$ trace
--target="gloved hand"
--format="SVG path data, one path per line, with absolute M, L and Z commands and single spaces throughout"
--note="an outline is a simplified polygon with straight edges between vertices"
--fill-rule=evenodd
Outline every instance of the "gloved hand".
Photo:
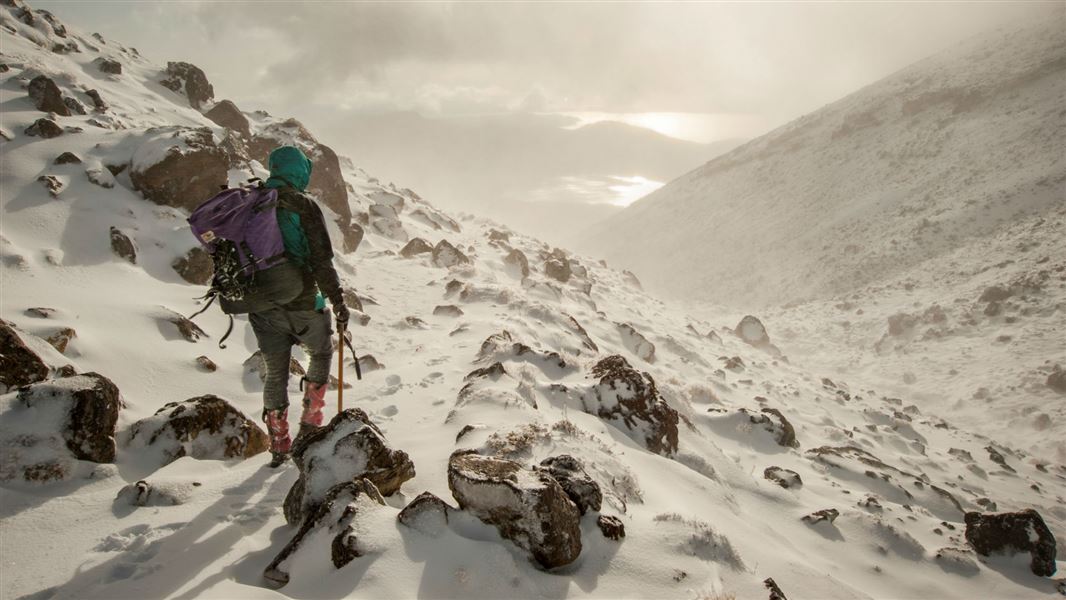
M 345 304 L 341 303 L 333 305 L 333 310 L 335 318 L 337 332 L 346 331 L 350 315 L 349 311 Z

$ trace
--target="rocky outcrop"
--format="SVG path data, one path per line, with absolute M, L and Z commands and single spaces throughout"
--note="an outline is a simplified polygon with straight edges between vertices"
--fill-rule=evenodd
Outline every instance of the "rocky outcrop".
M 315 556 L 328 554 L 335 569 L 342 568 L 353 560 L 365 554 L 365 550 L 361 547 L 353 523 L 361 514 L 378 509 L 384 505 L 384 500 L 375 485 L 364 477 L 353 481 L 342 482 L 330 488 L 306 519 L 300 523 L 300 528 L 292 539 L 265 569 L 264 578 L 274 587 L 282 587 L 290 581 L 292 559 L 299 553 L 307 551 L 314 544 L 328 544 L 328 548 L 315 548 Z
M 6 389 L 11 389 L 44 380 L 48 376 L 49 370 L 47 366 L 33 350 L 29 349 L 11 326 L 4 321 L 0 321 L 0 383 Z
M 460 508 L 469 512 L 485 523 L 496 527 L 502 537 L 508 539 L 529 552 L 540 566 L 551 569 L 572 563 L 581 552 L 580 512 L 556 480 L 546 473 L 525 469 L 517 462 L 480 455 L 469 451 L 460 450 L 451 455 L 448 466 L 449 487 Z
M 47 118 L 40 118 L 24 130 L 24 133 L 29 136 L 35 136 L 50 139 L 64 134 L 64 129 L 52 120 Z
M 37 110 L 48 113 L 53 113 L 60 116 L 70 116 L 71 112 L 64 101 L 63 95 L 55 82 L 50 78 L 44 75 L 38 75 L 29 82 L 28 89 L 28 95 Z
M 421 254 L 433 252 L 433 246 L 428 243 L 427 241 L 419 237 L 414 237 L 399 252 L 400 256 L 408 259 Z
M 216 142 L 210 129 L 177 127 L 154 130 L 134 153 L 129 176 L 135 190 L 141 192 L 146 199 L 157 204 L 183 209 L 191 212 L 203 202 L 213 196 L 227 183 L 230 160 L 226 153 Z
M 110 229 L 110 245 L 114 254 L 132 264 L 137 264 L 137 250 L 135 244 L 129 237 L 113 225 Z
M 465 265 L 471 262 L 468 257 L 446 240 L 441 239 L 433 249 L 432 254 L 433 265 L 444 268 L 449 268 L 454 266 Z
M 183 280 L 196 285 L 208 285 L 211 281 L 213 274 L 213 261 L 207 251 L 198 246 L 192 248 L 183 256 L 175 260 L 171 265 Z
M 259 426 L 225 400 L 213 395 L 204 395 L 181 402 L 172 402 L 165 405 L 152 416 L 139 421 L 132 426 L 131 444 L 144 448 L 155 448 L 161 455 L 163 465 L 185 456 L 201 460 L 219 460 L 237 458 L 248 458 L 267 450 L 269 442 L 267 435 Z
M 1038 512 L 1031 508 L 1017 512 L 996 514 L 966 513 L 964 518 L 966 525 L 965 538 L 977 553 L 986 556 L 996 553 L 1006 553 L 1011 554 L 1028 552 L 1031 558 L 1030 569 L 1036 576 L 1047 577 L 1052 576 L 1056 571 L 1056 540 Z
M 669 456 L 678 450 L 678 412 L 668 405 L 659 393 L 652 377 L 647 373 L 636 370 L 621 356 L 613 355 L 601 360 L 592 367 L 592 375 L 600 380 L 583 398 L 586 412 L 594 414 L 624 430 L 647 447 L 650 451 Z
M 786 489 L 793 488 L 798 488 L 802 486 L 802 480 L 799 474 L 789 469 L 772 466 L 764 470 L 764 478 Z
M 167 77 L 159 83 L 177 93 L 184 93 L 192 107 L 199 110 L 203 104 L 212 100 L 214 91 L 205 74 L 201 69 L 188 62 L 167 62 L 166 73 Z
M 217 103 L 208 111 L 203 115 L 208 119 L 220 126 L 238 132 L 243 138 L 248 138 L 251 134 L 249 122 L 247 118 L 231 100 L 222 100 Z
M 406 453 L 389 447 L 381 431 L 361 409 L 348 409 L 338 414 L 325 426 L 297 440 L 292 451 L 292 458 L 300 473 L 299 478 L 289 491 L 284 503 L 285 518 L 291 526 L 298 524 L 317 510 L 333 487 L 341 483 L 353 482 L 364 478 L 372 482 L 383 495 L 388 496 L 398 492 L 402 483 L 414 477 L 415 471 L 414 465 Z
M 599 485 L 587 474 L 582 463 L 578 459 L 566 454 L 545 458 L 535 469 L 546 473 L 555 479 L 578 508 L 582 515 L 589 511 L 599 511 L 602 503 L 602 495 Z

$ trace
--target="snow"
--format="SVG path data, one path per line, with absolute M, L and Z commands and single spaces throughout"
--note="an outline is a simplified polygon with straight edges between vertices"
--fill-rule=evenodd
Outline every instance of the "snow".
M 833 298 L 758 314 L 787 360 L 741 341 L 730 329 L 748 312 L 663 301 L 630 285 L 625 274 L 577 253 L 591 289 L 547 280 L 541 258 L 551 247 L 515 233 L 509 243 L 530 258 L 530 277 L 516 278 L 502 261 L 510 250 L 488 244 L 488 232 L 503 226 L 472 216 L 451 216 L 463 230 L 438 229 L 412 212 L 433 206 L 342 161 L 353 214 L 365 212 L 385 193 L 404 197 L 404 208 L 382 236 L 370 228 L 358 251 L 335 259 L 342 278 L 363 297 L 370 323 L 353 329 L 355 347 L 387 366 L 358 380 L 347 356 L 345 406 L 365 409 L 392 448 L 408 452 L 418 472 L 387 505 L 361 509 L 353 522 L 364 556 L 337 570 L 324 550 L 295 555 L 290 584 L 276 591 L 267 587 L 261 572 L 296 532 L 282 517 L 281 503 L 298 475 L 292 464 L 272 471 L 264 454 L 247 460 L 209 461 L 183 457 L 163 467 L 125 440 L 131 425 L 167 403 L 215 393 L 253 419 L 261 413 L 261 381 L 241 366 L 257 346 L 245 317 L 238 317 L 227 350 L 216 348 L 228 319 L 213 308 L 196 319 L 210 338 L 189 343 L 158 323 L 163 308 L 190 315 L 204 289 L 184 283 L 170 264 L 192 246 L 184 211 L 144 202 L 123 172 L 107 190 L 77 172 L 84 166 L 51 164 L 62 151 L 76 152 L 88 164 L 127 164 L 152 127 L 217 127 L 157 83 L 163 71 L 111 41 L 103 43 L 68 27 L 69 35 L 100 49 L 60 55 L 4 30 L 4 61 L 13 68 L 0 76 L 5 128 L 18 134 L 0 144 L 4 263 L 1 314 L 50 365 L 99 372 L 117 383 L 126 405 L 120 413 L 116 465 L 80 464 L 65 482 L 0 482 L 0 596 L 45 598 L 562 597 L 765 597 L 762 581 L 771 576 L 791 598 L 899 598 L 1039 597 L 1054 594 L 1054 583 L 1028 573 L 1027 560 L 986 560 L 966 551 L 961 513 L 935 487 L 951 493 L 964 510 L 981 510 L 976 500 L 989 497 L 1003 511 L 1036 507 L 1061 542 L 1066 531 L 1062 398 L 1040 384 L 1044 360 L 1063 362 L 1061 280 L 1054 279 L 1001 316 L 963 325 L 982 289 L 1031 270 L 1052 270 L 1061 264 L 1062 212 L 1013 219 L 1014 226 L 980 241 L 982 253 L 963 245 L 905 273 L 887 274 L 857 299 Z M 447 459 L 456 448 L 475 448 L 530 465 L 562 452 L 580 458 L 604 492 L 604 511 L 625 522 L 626 539 L 604 540 L 591 513 L 582 519 L 582 554 L 573 564 L 549 574 L 532 566 L 527 553 L 469 514 L 450 513 L 448 526 L 435 537 L 395 523 L 400 507 L 425 489 L 448 501 Z M 681 415 L 677 456 L 654 455 L 642 443 L 645 435 L 583 411 L 582 398 L 596 382 L 588 373 L 594 362 L 615 353 L 652 376 L 664 400 Z M 55 75 L 64 91 L 92 84 L 108 102 L 119 129 L 94 127 L 90 115 L 58 118 L 85 131 L 44 140 L 20 134 L 39 115 L 26 100 L 18 64 Z M 941 338 L 901 340 L 901 350 L 875 351 L 891 314 L 923 311 L 936 299 L 957 331 Z M 538 355 L 495 354 L 508 376 L 475 379 L 469 395 L 460 395 L 485 339 L 505 329 Z M 397 254 L 407 236 L 449 241 L 473 261 L 464 268 L 436 268 L 427 255 L 406 260 Z M 776 407 L 794 426 L 799 448 L 781 447 L 761 426 L 743 427 L 742 408 L 753 414 Z M 180 495 L 181 504 L 138 506 L 116 500 L 121 490 L 142 480 Z M 112 255 L 107 238 L 111 225 L 128 232 L 140 249 L 134 266 Z M 66 325 L 77 329 L 79 356 L 66 358 L 39 337 Z M 1 396 L 3 432 L 45 429 L 49 419 L 10 419 L 14 394 Z M 618 323 L 628 323 L 657 349 L 654 364 L 638 358 Z M 794 470 L 805 484 L 787 491 L 762 477 L 767 466 Z M 36 179 L 47 172 L 70 176 L 68 187 L 54 200 Z M 1030 406 L 1048 414 L 1052 424 L 1039 432 L 1020 428 Z M 91 62 L 109 55 L 123 62 L 123 77 L 102 76 Z M 855 450 L 838 457 L 810 452 L 823 446 L 859 448 L 882 464 L 863 462 Z M 835 522 L 808 526 L 800 517 L 830 507 L 840 511 Z M 24 314 L 37 305 L 58 309 L 48 321 Z M 435 305 L 458 304 L 461 317 L 433 315 Z M 992 461 L 986 448 L 996 445 L 1014 473 Z M 557 352 L 572 368 L 556 367 L 538 353 Z M 1011 334 L 1010 361 L 992 341 Z M 201 354 L 219 365 L 213 374 L 196 367 Z M 2 6 L 3 21 L 21 31 L 28 29 Z M 1024 212 L 1050 203 L 1046 195 L 1019 206 Z M 1011 256 L 1015 263 L 989 268 L 993 256 Z M 976 385 L 987 388 L 989 401 L 971 398 Z M 1015 250 L 1026 239 L 1040 243 L 1029 253 Z M 742 368 L 720 368 L 730 357 L 741 357 Z M 915 374 L 917 384 L 902 383 L 903 368 Z M 333 240 L 341 234 L 326 209 Z M 925 295 L 934 280 L 944 295 Z M 403 326 L 412 315 L 426 327 Z M 145 148 L 145 165 L 159 157 Z M 462 291 L 445 293 L 454 278 Z M 294 431 L 300 410 L 289 411 Z M 929 362 L 915 369 L 914 355 Z

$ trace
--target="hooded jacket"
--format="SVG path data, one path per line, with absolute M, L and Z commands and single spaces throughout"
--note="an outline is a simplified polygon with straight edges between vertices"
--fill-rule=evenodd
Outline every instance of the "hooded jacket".
M 304 288 L 302 293 L 285 307 L 294 310 L 307 310 L 316 308 L 316 292 L 320 291 L 335 307 L 344 303 L 343 295 L 337 274 L 332 261 L 334 255 L 323 215 L 319 206 L 304 193 L 309 182 L 312 170 L 312 163 L 300 149 L 293 146 L 281 146 L 271 153 L 268 162 L 271 175 L 264 186 L 277 189 L 279 201 L 278 220 L 287 254 L 292 260 L 305 269 Z

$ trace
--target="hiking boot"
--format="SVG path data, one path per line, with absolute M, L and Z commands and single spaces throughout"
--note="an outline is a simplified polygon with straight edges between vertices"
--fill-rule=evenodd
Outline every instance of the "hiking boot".
M 292 441 L 289 435 L 289 427 L 287 419 L 287 410 L 264 410 L 264 416 L 270 439 L 270 450 L 272 454 L 271 467 L 275 468 L 284 462 L 290 452 Z
M 305 425 L 310 426 L 306 429 L 312 430 L 322 426 L 323 420 L 323 416 L 322 411 L 325 405 L 325 396 L 327 389 L 327 383 L 313 383 L 305 380 L 304 385 L 303 410 L 300 422 L 301 426 L 300 431 L 304 431 Z

